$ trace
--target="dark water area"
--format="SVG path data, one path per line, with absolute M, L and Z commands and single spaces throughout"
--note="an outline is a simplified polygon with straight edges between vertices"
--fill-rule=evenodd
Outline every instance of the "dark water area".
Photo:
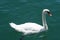
M 22 33 L 17 32 L 17 31 L 10 27 L 9 23 L 12 22 L 16 23 L 17 24 L 22 24 L 26 22 L 32 22 L 37 23 L 42 25 L 42 20 L 41 16 L 42 10 L 46 8 L 50 10 L 52 11 L 50 12 L 54 15 L 51 17 L 47 16 L 47 21 L 49 29 L 48 32 L 46 32 L 39 34 L 29 35 L 24 37 L 24 40 L 60 40 L 60 0 L 0 0 L 0 40 L 19 40 L 19 38 L 20 38 Z M 40 36 L 42 35 L 45 37 Z

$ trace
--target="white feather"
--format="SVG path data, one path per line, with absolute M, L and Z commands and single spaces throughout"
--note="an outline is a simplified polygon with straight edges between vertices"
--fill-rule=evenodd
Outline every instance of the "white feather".
M 40 25 L 36 23 L 29 22 L 22 24 L 18 25 L 14 23 L 9 23 L 11 27 L 18 31 L 19 32 L 25 33 L 23 34 L 25 35 L 35 33 L 37 33 L 48 30 L 48 28 L 45 17 L 47 15 L 43 14 L 47 11 L 50 11 L 48 9 L 44 9 L 42 15 L 43 26 Z

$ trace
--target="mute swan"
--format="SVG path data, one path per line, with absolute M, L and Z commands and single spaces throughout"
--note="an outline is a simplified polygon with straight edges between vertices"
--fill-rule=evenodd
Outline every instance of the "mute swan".
M 49 14 L 47 15 L 52 16 L 52 13 L 51 15 L 50 10 L 46 9 L 45 8 L 42 12 L 42 20 L 43 26 L 40 25 L 36 23 L 28 22 L 23 24 L 17 25 L 16 24 L 12 22 L 13 23 L 9 23 L 11 27 L 18 31 L 19 32 L 21 32 L 25 35 L 30 34 L 37 33 L 48 30 L 48 26 L 46 22 L 46 14 Z M 21 38 L 21 40 L 22 40 L 22 39 Z

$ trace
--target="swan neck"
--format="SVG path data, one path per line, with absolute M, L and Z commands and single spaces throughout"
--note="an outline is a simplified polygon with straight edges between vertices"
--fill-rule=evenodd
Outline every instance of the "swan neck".
M 48 28 L 48 26 L 46 20 L 46 14 L 44 13 L 42 13 L 42 21 L 44 29 L 47 30 Z

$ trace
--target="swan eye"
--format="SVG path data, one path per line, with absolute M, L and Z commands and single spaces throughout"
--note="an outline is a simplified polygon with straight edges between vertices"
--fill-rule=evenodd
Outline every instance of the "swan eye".
M 52 14 L 48 11 L 46 12 L 49 14 L 47 15 L 52 16 Z

